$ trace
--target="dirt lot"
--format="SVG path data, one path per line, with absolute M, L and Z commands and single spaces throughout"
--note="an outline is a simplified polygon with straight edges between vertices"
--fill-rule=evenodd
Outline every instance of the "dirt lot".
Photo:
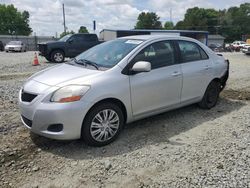
M 0 53 L 0 187 L 127 187 L 220 187 L 232 187 L 243 188 L 250 187 L 250 61 L 250 57 L 240 53 L 228 53 L 222 54 L 231 61 L 230 77 L 228 84 L 221 96 L 219 103 L 216 107 L 210 110 L 201 110 L 195 105 L 190 106 L 139 121 L 129 125 L 125 128 L 118 140 L 107 146 L 100 148 L 87 147 L 81 140 L 64 142 L 54 141 L 31 134 L 22 124 L 19 117 L 17 103 L 18 90 L 28 76 L 32 73 L 56 64 L 44 63 L 44 59 L 40 58 L 42 65 L 35 67 L 31 66 L 34 52 L 25 53 Z

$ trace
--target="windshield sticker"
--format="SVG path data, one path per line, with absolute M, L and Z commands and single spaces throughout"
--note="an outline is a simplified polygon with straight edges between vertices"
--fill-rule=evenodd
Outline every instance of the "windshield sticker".
M 137 44 L 137 45 L 142 43 L 144 41 L 138 40 L 128 40 L 124 43 L 133 44 Z

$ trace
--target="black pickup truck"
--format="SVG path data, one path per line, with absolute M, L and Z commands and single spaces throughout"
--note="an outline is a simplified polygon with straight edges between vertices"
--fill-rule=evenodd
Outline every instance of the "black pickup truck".
M 59 63 L 63 62 L 65 57 L 69 57 L 72 58 L 83 52 L 88 49 L 96 45 L 102 43 L 98 39 L 96 34 L 70 34 L 63 37 L 57 41 L 55 41 L 43 43 L 38 44 L 39 55 L 41 55 L 45 57 L 48 61 Z

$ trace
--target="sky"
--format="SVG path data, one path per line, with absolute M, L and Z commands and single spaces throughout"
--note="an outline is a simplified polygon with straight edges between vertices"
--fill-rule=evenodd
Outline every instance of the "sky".
M 47 36 L 56 36 L 56 32 L 59 36 L 63 31 L 62 4 L 63 2 L 65 7 L 66 23 L 67 29 L 77 32 L 80 26 L 86 26 L 89 32 L 93 32 L 93 20 L 96 20 L 97 33 L 103 29 L 133 29 L 138 17 L 139 13 L 143 11 L 150 12 L 156 12 L 160 19 L 163 23 L 170 20 L 170 10 L 172 10 L 172 21 L 175 23 L 184 18 L 184 15 L 187 9 L 196 6 L 206 8 L 224 9 L 233 6 L 238 6 L 242 3 L 249 2 L 250 0 L 0 0 L 0 4 L 13 4 L 17 9 L 22 11 L 25 10 L 29 11 L 30 15 L 30 25 L 33 30 L 33 34 Z

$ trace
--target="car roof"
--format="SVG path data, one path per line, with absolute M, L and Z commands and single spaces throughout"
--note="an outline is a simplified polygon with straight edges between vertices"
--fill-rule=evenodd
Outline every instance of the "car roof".
M 131 36 L 121 37 L 123 39 L 129 39 L 133 40 L 131 39 L 138 40 L 148 40 L 146 41 L 150 40 L 163 39 L 169 40 L 168 39 L 170 40 L 172 39 L 179 40 L 184 40 L 195 41 L 197 40 L 188 37 L 176 36 L 164 34 L 162 35 L 135 35 Z

